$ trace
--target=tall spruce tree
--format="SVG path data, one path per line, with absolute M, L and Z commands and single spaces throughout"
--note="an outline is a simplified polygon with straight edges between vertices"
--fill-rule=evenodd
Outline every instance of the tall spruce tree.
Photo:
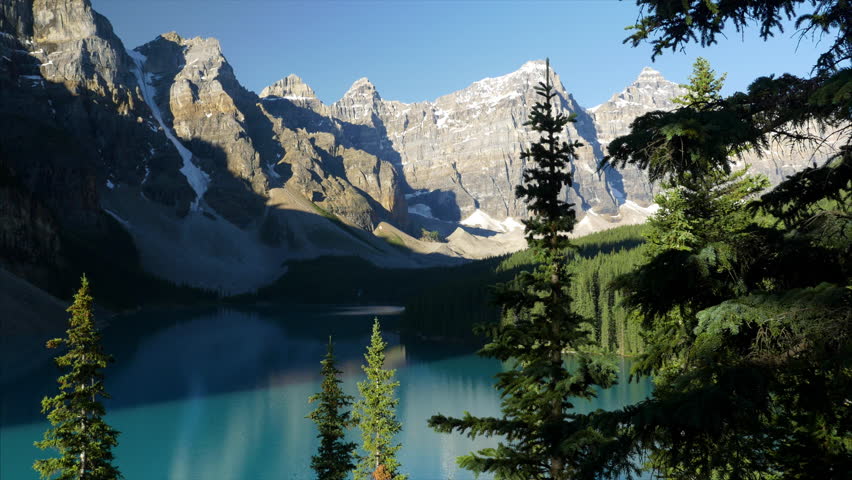
M 87 278 L 82 276 L 81 286 L 68 310 L 71 314 L 67 338 L 56 338 L 47 342 L 47 348 L 67 347 L 67 352 L 56 358 L 56 364 L 68 372 L 58 378 L 60 394 L 42 399 L 42 409 L 53 427 L 45 432 L 43 440 L 34 444 L 41 449 L 56 448 L 60 457 L 37 460 L 32 467 L 45 479 L 70 480 L 114 480 L 122 477 L 117 467 L 113 465 L 112 449 L 117 445 L 118 432 L 104 421 L 105 409 L 99 398 L 110 398 L 104 388 L 104 377 L 102 370 L 112 361 L 112 357 L 104 352 L 101 345 L 101 337 L 95 326 L 92 308 L 93 302 Z
M 652 255 L 668 249 L 687 251 L 717 240 L 730 240 L 729 236 L 752 220 L 753 214 L 743 207 L 747 201 L 770 184 L 764 176 L 751 176 L 747 174 L 748 167 L 733 172 L 712 165 L 699 173 L 686 172 L 682 175 L 663 182 L 664 191 L 655 197 L 655 201 L 660 207 L 658 213 L 649 219 L 650 229 L 648 236 Z M 682 85 L 686 91 L 682 96 L 674 98 L 673 102 L 688 110 L 696 112 L 713 112 L 721 107 L 722 99 L 721 92 L 726 74 L 717 76 L 706 59 L 699 57 L 694 62 L 689 84 Z
M 698 109 L 705 109 L 710 108 L 722 99 L 721 92 L 727 73 L 717 76 L 715 72 L 711 67 L 709 61 L 702 57 L 698 57 L 693 65 L 693 71 L 689 78 L 689 83 L 681 86 L 686 89 L 686 93 L 672 100 L 676 104 L 686 106 Z
M 802 34 L 836 35 L 834 43 L 822 54 L 809 79 L 787 75 L 758 78 L 747 91 L 713 102 L 712 108 L 683 107 L 671 112 L 654 112 L 635 119 L 629 134 L 610 142 L 608 164 L 635 164 L 680 191 L 691 192 L 698 179 L 711 178 L 718 186 L 705 195 L 693 195 L 688 203 L 669 195 L 670 205 L 655 222 L 656 252 L 646 263 L 619 280 L 628 306 L 644 317 L 647 353 L 640 359 L 640 373 L 655 374 L 657 386 L 651 399 L 616 413 L 599 415 L 599 427 L 619 427 L 620 460 L 628 464 L 638 454 L 651 453 L 651 465 L 663 479 L 847 478 L 852 468 L 852 410 L 844 399 L 852 398 L 852 273 L 848 259 L 852 257 L 852 137 L 849 133 L 852 75 L 851 3 L 843 0 L 803 0 L 723 2 L 715 0 L 637 0 L 645 9 L 630 40 L 635 44 L 653 38 L 654 56 L 669 48 L 678 49 L 694 39 L 710 45 L 727 25 L 740 30 L 757 21 L 765 38 L 782 29 L 782 18 L 792 19 L 798 7 L 812 6 L 814 12 L 800 16 L 796 23 Z M 840 146 L 823 162 L 794 175 L 755 201 L 733 182 L 723 183 L 739 153 L 752 148 L 758 155 L 772 141 L 782 139 L 815 149 L 822 144 L 812 133 L 833 130 Z M 675 220 L 693 234 L 688 242 L 677 242 L 671 233 Z
M 366 365 L 362 366 L 368 380 L 357 383 L 361 398 L 354 406 L 354 418 L 361 432 L 363 453 L 360 457 L 355 472 L 355 480 L 379 477 L 392 480 L 405 480 L 408 476 L 399 473 L 401 466 L 395 455 L 402 445 L 394 442 L 394 436 L 402 430 L 401 424 L 396 418 L 396 408 L 399 402 L 394 391 L 400 386 L 399 381 L 394 381 L 395 369 L 384 369 L 386 344 L 381 335 L 380 324 L 377 317 L 373 325 L 370 344 L 365 355 Z
M 342 372 L 336 368 L 332 340 L 330 336 L 325 357 L 321 362 L 322 384 L 322 391 L 310 397 L 308 402 L 318 402 L 317 408 L 306 417 L 316 422 L 320 444 L 316 455 L 312 457 L 311 467 L 316 473 L 318 480 L 342 480 L 346 478 L 354 466 L 353 457 L 353 452 L 356 447 L 355 443 L 344 441 L 346 429 L 352 426 L 352 422 L 349 411 L 344 411 L 352 402 L 353 398 L 343 393 L 339 376 Z
M 535 88 L 540 100 L 533 107 L 526 124 L 541 135 L 540 140 L 520 155 L 529 162 L 523 176 L 524 183 L 516 188 L 516 196 L 526 200 L 531 216 L 525 221 L 527 242 L 539 265 L 533 271 L 520 274 L 512 284 L 499 287 L 497 299 L 508 321 L 482 328 L 491 340 L 479 353 L 508 363 L 512 368 L 498 374 L 496 386 L 502 393 L 502 417 L 476 417 L 466 412 L 462 418 L 451 418 L 441 415 L 431 417 L 428 425 L 440 432 L 449 433 L 455 430 L 473 437 L 498 435 L 504 438 L 497 448 L 484 449 L 460 458 L 459 465 L 476 473 L 493 473 L 498 479 L 560 479 L 589 478 L 588 467 L 608 440 L 585 424 L 582 417 L 574 412 L 573 398 L 589 399 L 595 396 L 595 386 L 608 387 L 614 383 L 614 368 L 585 353 L 584 349 L 590 345 L 586 318 L 571 312 L 569 258 L 575 250 L 568 236 L 576 224 L 575 205 L 562 200 L 564 189 L 572 187 L 571 161 L 575 159 L 579 142 L 568 143 L 560 139 L 566 125 L 575 119 L 555 109 L 559 100 L 552 84 L 548 60 L 544 80 Z M 563 355 L 570 349 L 578 352 L 577 370 L 567 370 Z

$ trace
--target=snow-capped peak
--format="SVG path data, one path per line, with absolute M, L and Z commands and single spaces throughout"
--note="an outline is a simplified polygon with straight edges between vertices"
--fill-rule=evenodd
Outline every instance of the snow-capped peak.
M 638 83 L 648 81 L 666 81 L 662 74 L 658 71 L 649 67 L 644 67 L 638 76 L 634 83 Z

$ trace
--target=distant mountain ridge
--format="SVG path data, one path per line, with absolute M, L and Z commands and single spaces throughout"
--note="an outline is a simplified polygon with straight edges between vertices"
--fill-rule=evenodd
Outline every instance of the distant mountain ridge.
M 407 187 L 408 210 L 415 220 L 422 221 L 422 216 L 455 223 L 475 215 L 487 215 L 495 221 L 526 218 L 526 206 L 514 197 L 514 187 L 520 183 L 524 165 L 520 158 L 521 151 L 535 139 L 535 134 L 522 126 L 537 98 L 534 89 L 544 79 L 545 63 L 539 60 L 528 62 L 507 75 L 477 81 L 466 88 L 431 101 L 410 104 L 382 99 L 375 86 L 366 79 L 358 79 L 339 101 L 327 106 L 317 99 L 314 91 L 296 75 L 291 75 L 264 89 L 260 95 L 266 102 L 282 102 L 315 112 L 327 122 L 342 119 L 355 124 L 377 126 L 386 133 L 386 138 L 360 139 L 361 144 L 371 143 L 379 157 L 395 164 L 402 173 Z M 630 122 L 639 115 L 655 110 L 673 108 L 672 98 L 683 94 L 683 89 L 653 69 L 645 68 L 635 82 L 603 104 L 584 110 L 563 85 L 557 73 L 550 73 L 558 95 L 558 110 L 578 119 L 565 129 L 565 139 L 583 142 L 574 166 L 575 186 L 565 197 L 582 208 L 579 217 L 591 216 L 579 226 L 579 233 L 587 233 L 620 224 L 641 222 L 652 210 L 654 189 L 642 171 L 632 168 L 599 172 L 597 166 L 608 143 L 617 136 L 628 132 Z
M 519 155 L 537 136 L 523 125 L 536 98 L 534 88 L 545 76 L 544 61 L 530 61 L 508 75 L 480 80 L 461 90 L 428 102 L 406 103 L 383 99 L 368 78 L 357 79 L 341 99 L 328 106 L 317 99 L 315 92 L 295 74 L 285 77 L 257 94 L 242 87 L 216 39 L 186 39 L 173 31 L 128 51 L 105 18 L 92 10 L 89 0 L 7 0 L 0 9 L 0 198 L 8 200 L 0 205 L 0 265 L 39 284 L 65 263 L 68 237 L 115 244 L 117 229 L 143 269 L 170 281 L 231 292 L 254 290 L 286 272 L 286 261 L 326 255 L 356 255 L 382 266 L 423 267 L 506 252 L 524 247 L 518 220 L 526 218 L 526 206 L 513 195 L 525 167 Z M 584 109 L 564 87 L 557 72 L 550 72 L 558 95 L 556 109 L 578 119 L 566 127 L 565 139 L 583 142 L 573 167 L 576 184 L 564 195 L 581 209 L 579 234 L 642 220 L 653 211 L 653 187 L 638 169 L 596 170 L 608 141 L 627 132 L 633 119 L 646 112 L 674 107 L 671 101 L 683 89 L 647 67 L 630 86 L 596 108 Z M 786 155 L 781 147 L 754 161 L 753 169 L 777 180 L 809 163 L 808 156 Z M 417 240 L 421 228 L 436 229 L 451 240 L 445 245 Z M 388 243 L 404 244 L 409 252 Z

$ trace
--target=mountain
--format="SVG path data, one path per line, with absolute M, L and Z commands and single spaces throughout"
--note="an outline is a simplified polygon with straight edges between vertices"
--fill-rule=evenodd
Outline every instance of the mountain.
M 631 123 L 635 118 L 655 110 L 672 110 L 676 106 L 671 100 L 685 93 L 684 89 L 678 85 L 665 79 L 661 73 L 646 66 L 640 73 L 636 81 L 621 92 L 614 95 L 606 102 L 588 110 L 594 120 L 597 138 L 605 153 L 606 147 L 612 140 L 629 132 Z M 622 202 L 629 200 L 645 206 L 653 202 L 654 189 L 643 172 L 631 166 L 619 170 L 620 178 L 616 177 L 611 185 L 611 191 Z
M 530 61 L 511 74 L 478 81 L 466 88 L 430 102 L 406 103 L 384 100 L 369 79 L 358 79 L 340 101 L 327 106 L 317 100 L 313 90 L 293 74 L 263 90 L 261 97 L 315 112 L 322 123 L 344 122 L 365 127 L 362 131 L 350 127 L 348 139 L 398 167 L 405 181 L 409 210 L 415 223 L 435 226 L 434 220 L 456 222 L 485 215 L 495 222 L 526 217 L 526 206 L 515 197 L 514 188 L 520 181 L 525 166 L 519 155 L 537 136 L 523 125 L 537 98 L 534 88 L 545 79 L 545 61 Z M 604 153 L 603 149 L 614 137 L 628 132 L 633 118 L 650 111 L 673 108 L 672 99 L 684 92 L 678 84 L 666 80 L 659 72 L 645 68 L 634 83 L 602 105 L 584 110 L 563 85 L 558 74 L 551 73 L 557 96 L 557 110 L 567 115 L 576 115 L 577 122 L 566 126 L 565 139 L 582 142 L 574 168 L 575 184 L 573 190 L 565 192 L 566 198 L 581 207 L 580 217 L 587 217 L 577 231 L 587 233 L 619 224 L 640 222 L 653 212 L 653 189 L 642 172 L 632 167 L 598 172 L 597 166 Z
M 340 120 L 350 125 L 344 132 L 349 140 L 393 164 L 402 172 L 406 184 L 410 211 L 448 221 L 458 222 L 480 210 L 493 218 L 526 217 L 526 206 L 514 197 L 514 186 L 519 184 L 524 166 L 520 158 L 520 151 L 535 139 L 535 134 L 522 126 L 537 98 L 534 89 L 544 78 L 545 65 L 542 60 L 525 63 L 518 71 L 501 77 L 481 80 L 464 89 L 433 101 L 409 104 L 382 99 L 374 85 L 366 78 L 358 79 L 341 99 L 331 105 L 323 105 L 312 96 L 308 97 L 293 94 L 291 90 L 280 90 L 286 79 L 264 90 L 261 95 L 314 111 L 327 121 Z M 597 144 L 592 119 L 563 87 L 557 74 L 552 73 L 558 95 L 556 108 L 566 114 L 577 114 L 578 122 L 567 127 L 566 136 L 583 142 L 576 189 L 567 195 L 587 208 L 594 205 L 603 210 L 615 210 L 616 206 L 594 172 Z
M 136 87 L 131 70 L 133 63 L 106 19 L 93 11 L 87 2 L 9 0 L 0 8 L 0 198 L 0 238 L 3 263 L 11 272 L 23 275 L 43 285 L 52 281 L 55 271 L 67 265 L 74 247 L 110 242 L 117 256 L 134 250 L 128 237 L 103 209 L 99 197 L 109 186 L 118 183 L 139 186 L 150 169 L 152 177 L 145 192 L 171 210 L 182 211 L 188 207 L 191 190 L 178 172 L 180 157 L 168 147 L 167 139 L 151 129 L 152 115 Z M 109 260 L 112 252 L 104 251 L 104 261 Z
M 168 33 L 137 49 L 127 52 L 106 19 L 93 11 L 88 0 L 13 1 L 0 6 L 0 200 L 0 262 L 7 270 L 64 296 L 69 282 L 56 284 L 57 272 L 78 271 L 94 263 L 130 270 L 143 270 L 170 281 L 229 292 L 247 291 L 268 283 L 286 271 L 286 260 L 332 254 L 359 255 L 381 265 L 410 267 L 457 261 L 458 255 L 420 258 L 405 254 L 370 232 L 385 219 L 405 226 L 408 214 L 395 169 L 354 146 L 337 141 L 334 132 L 307 133 L 287 127 L 282 119 L 264 109 L 256 95 L 241 87 L 215 39 L 186 39 Z
M 242 86 L 215 38 L 184 38 L 172 31 L 129 51 L 116 36 L 107 19 L 92 10 L 89 0 L 6 0 L 0 10 L 0 267 L 63 296 L 70 285 L 55 279 L 94 265 L 131 276 L 150 275 L 175 283 L 234 293 L 260 288 L 286 272 L 288 261 L 328 255 L 354 255 L 386 267 L 419 267 L 454 263 L 519 249 L 525 245 L 519 222 L 528 212 L 513 193 L 526 167 L 519 155 L 537 136 L 523 125 L 537 98 L 534 89 L 546 73 L 544 61 L 530 61 L 508 75 L 480 80 L 459 91 L 428 102 L 406 103 L 384 99 L 368 78 L 357 79 L 339 101 L 326 106 L 297 75 L 289 75 L 256 94 Z M 647 67 L 632 84 L 600 106 L 584 110 L 552 71 L 558 111 L 578 118 L 564 132 L 566 140 L 582 142 L 574 168 L 575 184 L 564 196 L 579 206 L 579 234 L 620 224 L 640 222 L 654 211 L 654 186 L 635 168 L 596 170 L 607 143 L 628 130 L 631 120 L 648 111 L 674 108 L 671 100 L 683 90 Z M 806 152 L 792 153 L 780 145 L 752 157 L 753 168 L 776 181 L 813 160 Z M 422 228 L 439 231 L 448 241 L 440 244 L 418 240 Z

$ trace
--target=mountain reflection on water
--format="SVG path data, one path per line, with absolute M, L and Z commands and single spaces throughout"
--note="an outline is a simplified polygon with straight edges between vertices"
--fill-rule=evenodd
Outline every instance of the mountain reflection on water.
M 375 310 L 312 307 L 279 306 L 241 310 L 227 309 L 146 311 L 115 318 L 104 332 L 105 349 L 117 359 L 107 370 L 108 421 L 121 432 L 116 460 L 126 479 L 313 479 L 309 464 L 317 446 L 315 426 L 304 417 L 313 409 L 306 398 L 320 389 L 319 362 L 324 354 L 329 335 L 333 335 L 339 370 L 343 371 L 344 391 L 356 396 L 356 382 L 362 379 L 361 365 Z M 413 480 L 465 479 L 473 476 L 456 467 L 455 457 L 496 443 L 489 439 L 472 440 L 459 435 L 439 435 L 426 427 L 426 419 L 437 412 L 457 416 L 468 410 L 479 415 L 499 414 L 499 397 L 493 386 L 493 375 L 503 369 L 499 361 L 476 357 L 470 347 L 413 342 L 394 334 L 398 310 L 378 309 L 388 344 L 388 367 L 396 368 L 400 383 L 398 416 L 402 422 L 400 461 Z M 38 478 L 31 466 L 34 459 L 49 456 L 32 446 L 48 426 L 40 412 L 40 398 L 56 392 L 57 369 L 48 361 L 0 387 L 0 478 L 21 479 Z M 612 409 L 644 399 L 651 391 L 650 380 L 627 384 L 625 376 L 619 385 L 603 392 L 596 401 L 578 406 L 584 411 L 594 408 Z M 629 371 L 629 359 L 620 360 L 622 373 Z M 18 342 L 44 342 L 36 338 L 20 338 Z

